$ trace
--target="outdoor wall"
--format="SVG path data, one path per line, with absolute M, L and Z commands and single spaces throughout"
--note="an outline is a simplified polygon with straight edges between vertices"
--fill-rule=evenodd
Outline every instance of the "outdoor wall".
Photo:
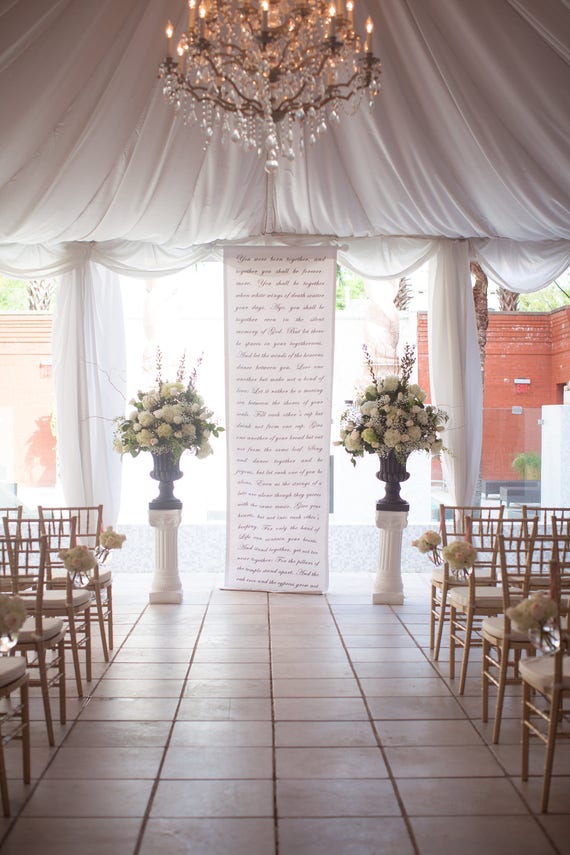
M 44 487 L 55 485 L 55 439 L 52 432 L 52 421 L 54 405 L 51 365 L 51 346 L 52 316 L 46 313 L 0 314 L 0 399 L 3 403 L 0 407 L 0 483 Z
M 541 409 L 543 405 L 563 404 L 563 385 L 570 379 L 570 306 L 547 313 L 522 313 L 490 312 L 488 325 L 485 364 L 482 479 L 515 480 L 519 477 L 512 467 L 513 457 L 522 452 L 541 452 Z M 429 390 L 429 365 L 427 349 L 427 313 L 419 313 L 418 318 L 418 360 L 420 385 Z

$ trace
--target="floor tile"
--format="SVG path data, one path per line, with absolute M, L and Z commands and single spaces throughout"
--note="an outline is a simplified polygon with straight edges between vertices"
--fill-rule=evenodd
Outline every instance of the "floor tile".
M 362 780 L 348 779 L 338 781 L 317 779 L 318 780 L 279 780 L 277 786 L 277 809 L 280 820 L 292 817 L 330 817 L 399 816 L 401 812 L 391 782 L 387 780 L 375 779 Z
M 295 778 L 303 779 L 308 778 L 312 779 L 321 778 L 329 779 L 338 778 L 386 778 L 388 773 L 380 751 L 376 748 L 363 747 L 337 748 L 277 748 L 275 753 L 276 761 L 276 774 L 278 779 Z
M 272 746 L 272 726 L 270 721 L 234 721 L 181 721 L 174 724 L 171 739 L 171 745 L 176 746 Z
M 133 819 L 118 819 L 106 816 L 98 819 L 84 817 L 80 818 L 55 819 L 47 818 L 21 818 L 1 847 L 2 855 L 66 855 L 76 853 L 83 855 L 116 855 L 134 852 L 136 842 L 141 824 L 141 820 Z
M 159 783 L 151 811 L 151 817 L 273 817 L 273 788 L 264 780 L 163 780 Z
M 139 855 L 218 855 L 256 855 L 275 855 L 275 835 L 273 819 L 155 819 L 151 818 L 147 825 Z
M 414 850 L 409 838 L 404 821 L 398 818 L 383 817 L 381 818 L 337 818 L 315 819 L 283 819 L 279 824 L 279 855 L 412 855 Z
M 213 747 L 209 746 L 193 747 L 170 745 L 161 772 L 161 779 L 273 779 L 273 752 L 271 747 Z
M 442 853 L 461 852 L 461 855 L 504 855 L 511 852 L 520 855 L 554 855 L 555 850 L 547 840 L 534 819 L 528 816 L 458 817 L 445 817 L 444 823 L 440 818 L 411 818 L 411 824 L 421 855 L 442 855 Z

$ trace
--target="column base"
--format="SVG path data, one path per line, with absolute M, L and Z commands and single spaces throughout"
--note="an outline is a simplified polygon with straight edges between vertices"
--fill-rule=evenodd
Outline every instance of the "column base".
M 374 583 L 372 599 L 373 604 L 402 605 L 404 601 L 403 584 L 401 574 L 401 561 L 402 531 L 407 525 L 408 516 L 406 512 L 381 510 L 377 508 L 376 515 L 376 525 L 380 530 L 379 552 L 377 573 Z
M 178 571 L 178 529 L 181 519 L 181 509 L 167 509 L 157 510 L 149 509 L 149 524 L 155 528 L 155 571 L 149 596 L 149 603 L 154 604 L 164 603 L 179 604 L 183 601 L 182 586 Z

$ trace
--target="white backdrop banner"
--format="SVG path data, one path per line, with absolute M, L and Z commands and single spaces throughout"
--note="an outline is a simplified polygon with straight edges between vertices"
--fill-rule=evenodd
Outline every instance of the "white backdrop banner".
M 297 247 L 227 248 L 224 253 L 225 293 L 228 484 L 226 587 L 250 590 L 321 593 L 328 587 L 328 525 L 330 478 L 330 439 L 335 307 L 336 253 L 333 248 Z

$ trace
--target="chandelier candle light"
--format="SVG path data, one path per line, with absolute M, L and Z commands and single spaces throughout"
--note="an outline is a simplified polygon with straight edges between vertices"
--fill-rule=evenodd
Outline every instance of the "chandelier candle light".
M 354 28 L 354 0 L 327 2 L 323 0 L 264 0 L 260 2 L 211 0 L 188 0 L 188 26 L 177 41 L 176 58 L 173 53 L 174 28 L 169 20 L 166 30 L 168 54 L 158 68 L 165 98 L 183 115 L 185 123 L 198 123 L 205 133 L 206 144 L 213 138 L 215 126 L 221 126 L 222 139 L 228 139 L 259 155 L 266 153 L 265 171 L 273 174 L 278 168 L 278 157 L 294 160 L 296 151 L 304 152 L 304 136 L 299 129 L 307 126 L 309 143 L 313 145 L 330 124 L 338 124 L 342 111 L 350 115 L 357 111 L 365 92 L 371 107 L 380 87 L 381 62 L 372 52 L 373 21 L 367 18 L 364 46 Z

